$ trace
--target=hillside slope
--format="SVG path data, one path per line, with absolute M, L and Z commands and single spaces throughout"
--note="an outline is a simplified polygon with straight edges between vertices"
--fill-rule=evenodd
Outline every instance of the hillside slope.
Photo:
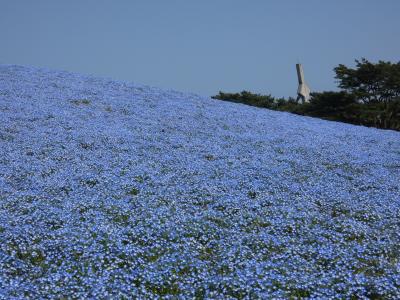
M 325 121 L 215 100 L 190 94 L 64 72 L 16 66 L 0 66 L 0 298 L 76 297 L 81 298 L 181 296 L 205 298 L 338 297 L 400 297 L 400 133 Z

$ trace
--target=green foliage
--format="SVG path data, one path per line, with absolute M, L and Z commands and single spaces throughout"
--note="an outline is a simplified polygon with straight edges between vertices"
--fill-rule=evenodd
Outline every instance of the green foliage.
M 305 104 L 303 111 L 305 115 L 319 117 L 331 120 L 340 121 L 346 121 L 345 115 L 350 105 L 356 104 L 355 96 L 346 92 L 339 92 L 327 91 L 329 92 L 316 93 L 312 93 L 311 97 L 310 102 Z
M 221 92 L 212 98 L 276 110 L 283 111 L 330 120 L 386 129 L 400 130 L 400 62 L 396 64 L 389 62 L 379 61 L 376 65 L 363 58 L 361 61 L 356 60 L 356 69 L 349 68 L 341 64 L 334 69 L 340 86 L 343 90 L 338 92 L 328 91 L 311 94 L 311 98 L 309 103 L 300 104 L 293 98 L 286 99 L 282 98 L 275 98 L 270 95 L 266 95 L 254 94 L 248 91 L 243 91 L 239 93 L 227 93 Z
M 315 110 L 327 113 L 328 115 L 332 111 L 336 111 L 341 110 L 347 106 L 356 103 L 355 96 L 346 92 L 340 92 L 326 91 L 328 92 L 316 93 L 312 93 L 311 96 L 310 104 L 313 108 Z
M 260 107 L 269 108 L 273 105 L 274 101 L 274 97 L 270 95 L 266 95 L 254 94 L 248 91 L 243 90 L 245 91 L 243 91 L 239 93 L 224 93 L 220 91 L 218 95 L 212 97 L 212 98 L 222 100 L 234 102 L 239 103 L 243 103 L 248 105 Z
M 297 100 L 291 97 L 290 96 L 287 100 L 283 98 L 276 99 L 274 104 L 275 105 L 270 108 L 272 109 L 281 111 L 285 111 L 289 112 L 303 115 L 304 113 L 304 104 L 300 104 Z
M 378 128 L 400 130 L 400 98 L 387 103 L 371 103 L 367 105 L 358 104 L 348 107 L 345 117 L 348 122 L 362 125 L 376 127 Z
M 251 93 L 246 92 L 245 97 L 241 97 L 242 94 L 221 93 L 213 99 L 218 99 L 251 105 L 280 111 L 284 111 L 306 116 L 317 117 L 333 121 L 337 121 L 378 128 L 400 130 L 400 98 L 391 100 L 390 102 L 377 102 L 359 103 L 356 99 L 356 95 L 343 91 L 338 92 L 328 91 L 329 92 L 313 93 L 309 103 L 300 104 L 294 98 L 284 99 L 283 98 L 275 99 L 269 95 L 263 97 L 267 99 L 272 99 L 267 102 L 252 100 Z M 261 95 L 254 94 L 256 99 L 263 99 Z M 230 95 L 234 95 L 235 99 L 229 100 Z
M 400 97 L 400 62 L 396 63 L 381 61 L 375 64 L 370 62 L 366 59 L 362 57 L 361 61 L 356 60 L 356 69 L 349 68 L 343 64 L 339 64 L 334 70 L 336 74 L 335 78 L 339 80 L 339 87 L 355 95 L 358 99 L 364 103 L 375 102 L 389 102 L 396 98 Z

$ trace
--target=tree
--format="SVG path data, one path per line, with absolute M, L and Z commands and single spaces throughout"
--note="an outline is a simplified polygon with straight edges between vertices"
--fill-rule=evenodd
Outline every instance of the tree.
M 361 61 L 355 60 L 357 68 L 353 69 L 341 64 L 337 67 L 334 70 L 336 74 L 335 78 L 339 81 L 339 87 L 353 94 L 359 100 L 364 103 L 377 102 L 387 102 L 392 101 L 400 96 L 400 62 L 396 63 L 381 61 L 375 64 L 370 62 L 366 59 L 362 57 Z
M 239 93 L 225 93 L 221 91 L 220 91 L 218 95 L 212 97 L 212 98 L 222 100 L 235 102 L 248 104 L 249 105 L 260 107 L 269 108 L 274 104 L 275 98 L 270 95 L 265 95 L 255 94 L 245 90 Z
M 355 96 L 344 91 L 337 92 L 331 91 L 325 91 L 327 92 L 315 93 L 311 94 L 310 106 L 312 110 L 318 112 L 328 114 L 334 113 L 345 109 L 349 105 L 356 103 Z

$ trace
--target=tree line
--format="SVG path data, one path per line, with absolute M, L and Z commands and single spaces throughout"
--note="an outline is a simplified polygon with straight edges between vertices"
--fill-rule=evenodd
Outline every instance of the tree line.
M 383 61 L 373 63 L 364 58 L 360 60 L 355 60 L 356 64 L 354 69 L 341 64 L 334 68 L 335 75 L 340 91 L 332 91 L 316 92 L 311 94 L 310 102 L 302 104 L 297 102 L 294 98 L 276 98 L 270 95 L 264 95 L 252 93 L 248 91 L 243 91 L 239 93 L 227 93 L 221 92 L 211 98 L 245 104 L 260 107 L 330 120 L 386 129 L 391 129 L 400 131 L 400 62 L 394 63 Z

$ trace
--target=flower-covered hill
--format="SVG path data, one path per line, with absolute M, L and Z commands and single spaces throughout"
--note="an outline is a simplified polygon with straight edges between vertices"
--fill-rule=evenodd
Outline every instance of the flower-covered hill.
M 400 298 L 400 133 L 325 121 L 215 100 L 200 96 L 76 74 L 16 66 L 0 66 L 0 298 L 179 298 L 287 298 L 292 297 L 329 298 Z

